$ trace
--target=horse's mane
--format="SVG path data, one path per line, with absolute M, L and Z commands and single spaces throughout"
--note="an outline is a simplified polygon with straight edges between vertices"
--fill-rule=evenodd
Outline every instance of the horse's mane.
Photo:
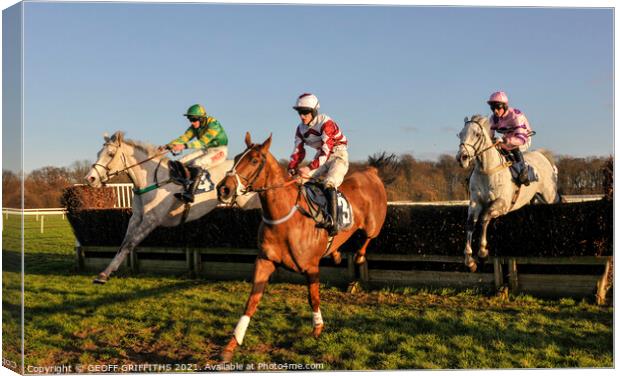
M 124 132 L 118 131 L 113 138 L 118 134 L 121 138 L 122 142 L 123 142 L 145 153 L 149 156 L 152 156 L 160 153 L 157 146 L 145 142 L 124 138 Z M 164 157 L 163 160 L 168 159 Z
M 473 114 L 469 120 L 469 121 L 473 121 L 479 123 L 486 131 L 489 136 L 491 135 L 490 124 L 488 117 L 485 116 L 480 114 Z

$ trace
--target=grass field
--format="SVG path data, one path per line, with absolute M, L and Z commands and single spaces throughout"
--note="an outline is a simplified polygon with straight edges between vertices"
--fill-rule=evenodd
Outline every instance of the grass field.
M 473 291 L 402 289 L 387 289 L 349 294 L 337 288 L 323 285 L 321 291 L 323 317 L 326 326 L 321 339 L 311 338 L 311 313 L 307 303 L 306 286 L 277 283 L 269 285 L 244 341 L 232 362 L 256 369 L 263 364 L 313 364 L 321 370 L 505 368 L 613 367 L 613 309 L 571 299 L 546 300 L 520 295 L 505 299 L 481 295 Z M 81 365 L 86 372 L 100 372 L 102 365 L 128 365 L 151 364 L 169 365 L 173 370 L 209 370 L 208 366 L 217 364 L 220 350 L 229 338 L 243 309 L 250 287 L 248 282 L 221 282 L 157 275 L 117 276 L 104 286 L 92 285 L 92 273 L 79 273 L 75 271 L 74 239 L 68 223 L 59 218 L 46 218 L 44 235 L 39 233 L 39 225 L 32 216 L 26 220 L 25 245 L 25 365 L 32 367 Z M 3 226 L 3 323 L 4 357 L 17 361 L 19 352 L 20 255 L 17 216 L 10 216 Z

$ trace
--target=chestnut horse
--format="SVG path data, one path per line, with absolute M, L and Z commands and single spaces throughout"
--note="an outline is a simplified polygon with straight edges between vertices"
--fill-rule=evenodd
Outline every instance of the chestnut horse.
M 217 186 L 218 198 L 222 203 L 232 203 L 237 196 L 252 192 L 258 192 L 261 202 L 263 220 L 259 228 L 258 239 L 259 253 L 255 263 L 252 289 L 243 314 L 236 327 L 233 336 L 222 352 L 222 358 L 226 363 L 231 360 L 236 347 L 242 344 L 250 319 L 256 310 L 270 276 L 278 265 L 305 275 L 307 279 L 309 294 L 309 302 L 313 312 L 313 335 L 318 338 L 323 328 L 323 322 L 320 310 L 319 283 L 319 261 L 328 251 L 328 232 L 315 227 L 315 221 L 301 213 L 298 208 L 308 210 L 307 204 L 300 197 L 301 182 L 294 180 L 288 180 L 285 173 L 269 150 L 271 143 L 271 135 L 263 144 L 253 144 L 248 131 L 245 140 L 248 149 L 236 156 L 233 168 Z M 352 173 L 346 177 L 339 189 L 348 199 L 353 209 L 353 225 L 335 235 L 330 249 L 334 260 L 339 261 L 338 248 L 358 230 L 364 230 L 367 239 L 356 254 L 356 262 L 361 265 L 365 260 L 366 247 L 372 239 L 378 236 L 385 220 L 387 209 L 387 195 L 378 168 L 390 163 L 392 158 L 382 157 L 370 161 L 371 166 L 365 170 Z

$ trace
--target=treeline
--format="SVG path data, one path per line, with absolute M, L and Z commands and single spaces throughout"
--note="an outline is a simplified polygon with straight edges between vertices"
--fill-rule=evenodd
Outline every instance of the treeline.
M 471 170 L 461 169 L 453 156 L 443 155 L 436 161 L 419 160 L 408 154 L 398 156 L 396 163 L 396 178 L 387 188 L 389 201 L 430 201 L 463 200 L 468 199 L 467 180 Z M 24 198 L 25 208 L 61 207 L 61 197 L 64 189 L 75 184 L 83 184 L 85 176 L 91 167 L 89 161 L 78 161 L 67 167 L 45 167 L 32 171 L 24 179 Z M 604 158 L 600 157 L 578 158 L 562 156 L 555 159 L 559 172 L 559 187 L 562 193 L 574 195 L 587 194 L 604 194 L 606 173 L 610 173 L 606 163 L 612 163 L 612 157 Z M 21 189 L 19 177 L 14 172 L 3 170 L 2 179 L 2 207 L 20 208 Z M 351 162 L 351 171 L 365 167 L 366 163 Z M 122 175 L 111 182 L 130 182 L 126 175 Z
M 62 207 L 61 198 L 64 189 L 73 185 L 86 183 L 84 179 L 91 167 L 91 162 L 87 161 L 76 161 L 68 167 L 56 167 L 48 166 L 34 170 L 25 176 L 24 187 L 24 208 L 51 208 Z M 2 175 L 2 207 L 7 208 L 20 208 L 21 196 L 20 178 L 16 173 L 7 170 L 3 170 Z M 124 176 L 113 182 L 129 182 L 128 176 Z

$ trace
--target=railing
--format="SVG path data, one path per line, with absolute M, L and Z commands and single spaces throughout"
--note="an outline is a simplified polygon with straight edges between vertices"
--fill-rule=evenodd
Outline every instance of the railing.
M 116 200 L 115 208 L 129 208 L 132 206 L 133 198 L 133 184 L 129 183 L 119 183 L 115 184 L 107 184 L 107 187 L 111 187 L 115 189 Z M 394 201 L 388 202 L 388 205 L 394 205 L 398 206 L 407 205 L 468 205 L 469 201 L 467 200 L 451 200 L 449 201 L 425 201 L 421 202 L 411 201 Z M 605 195 L 599 194 L 593 194 L 591 195 L 564 195 L 563 198 L 564 202 L 578 202 L 591 201 L 600 199 Z
M 45 216 L 54 215 L 61 215 L 63 220 L 65 219 L 66 209 L 64 208 L 49 208 L 27 209 L 3 208 L 2 210 L 5 220 L 9 220 L 8 219 L 9 214 L 14 215 L 35 216 L 35 220 L 40 223 L 40 233 L 44 233 L 45 227 Z M 2 230 L 4 230 L 4 221 L 2 221 Z
M 109 187 L 114 188 L 115 192 L 116 200 L 115 208 L 128 208 L 132 207 L 133 197 L 133 184 L 129 183 L 117 183 L 115 184 L 108 184 L 105 186 Z

